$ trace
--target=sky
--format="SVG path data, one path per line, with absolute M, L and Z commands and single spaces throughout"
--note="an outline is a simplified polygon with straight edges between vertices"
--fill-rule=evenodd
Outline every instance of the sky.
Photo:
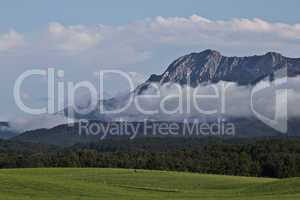
M 0 93 L 0 120 L 5 120 L 21 113 L 14 102 L 13 89 L 16 79 L 25 71 L 31 69 L 46 69 L 50 67 L 65 71 L 65 81 L 71 80 L 76 81 L 88 80 L 95 83 L 95 72 L 105 69 L 119 69 L 131 73 L 138 83 L 146 79 L 152 73 L 160 74 L 166 69 L 167 65 L 178 57 L 194 51 L 198 52 L 208 48 L 215 49 L 228 56 L 242 56 L 266 53 L 268 51 L 277 51 L 287 56 L 294 57 L 299 57 L 300 41 L 300 16 L 299 11 L 300 1 L 296 0 L 277 1 L 271 0 L 253 0 L 249 1 L 233 0 L 190 0 L 180 1 L 176 0 L 152 1 L 133 0 L 123 1 L 112 0 L 108 1 L 94 0 L 85 1 L 73 0 L 50 1 L 30 0 L 1 0 L 0 15 Z M 47 85 L 44 78 L 38 77 L 28 80 L 22 89 L 24 101 L 35 106 L 45 105 L 48 99 L 46 89 Z M 120 83 L 111 77 L 108 89 L 109 95 L 114 95 L 124 90 L 126 84 Z
M 52 0 L 54 1 L 47 0 L 43 1 L 37 0 L 2 0 L 0 10 L 0 30 L 5 30 L 11 28 L 29 32 L 44 26 L 51 21 L 58 21 L 67 24 L 111 24 L 118 25 L 150 17 L 162 16 L 165 17 L 173 17 L 175 16 L 184 17 L 196 14 L 212 19 L 222 19 L 224 20 L 234 18 L 262 18 L 271 21 L 293 23 L 299 22 L 299 0 L 294 0 L 279 1 L 275 0 L 254 0 L 248 1 L 242 0 L 189 0 L 185 1 L 173 0 L 166 0 L 162 1 L 158 0 L 147 1 L 143 0 L 133 0 L 123 1 L 111 0 L 107 1 L 101 0 L 90 0 L 86 1 L 74 0 Z

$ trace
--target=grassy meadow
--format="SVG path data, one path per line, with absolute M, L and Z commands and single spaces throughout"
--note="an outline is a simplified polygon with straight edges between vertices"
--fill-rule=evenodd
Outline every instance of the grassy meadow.
M 6 169 L 0 170 L 0 199 L 7 200 L 102 200 L 177 200 L 200 199 L 248 200 L 252 199 L 259 200 L 291 200 L 300 199 L 300 178 L 283 179 L 256 178 L 195 174 L 191 173 L 137 170 L 121 169 L 78 169 L 56 168 L 54 169 Z

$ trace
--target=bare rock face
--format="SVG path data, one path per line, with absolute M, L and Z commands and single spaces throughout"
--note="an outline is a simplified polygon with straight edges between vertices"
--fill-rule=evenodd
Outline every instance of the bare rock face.
M 192 53 L 179 58 L 169 65 L 166 71 L 160 75 L 152 75 L 147 82 L 158 82 L 162 84 L 169 82 L 177 83 L 183 85 L 189 85 L 194 87 L 202 83 L 215 83 L 221 81 L 226 81 L 235 82 L 241 85 L 252 85 L 267 77 L 273 78 L 275 72 L 282 69 L 286 69 L 287 74 L 285 75 L 292 77 L 300 74 L 300 59 L 283 57 L 280 53 L 271 52 L 260 56 L 238 57 L 229 57 L 223 56 L 218 51 L 210 50 L 206 50 L 199 53 Z

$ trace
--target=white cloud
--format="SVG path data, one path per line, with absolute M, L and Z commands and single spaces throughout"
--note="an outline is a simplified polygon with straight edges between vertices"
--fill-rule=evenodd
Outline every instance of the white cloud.
M 85 27 L 80 25 L 76 26 L 65 26 L 59 23 L 55 22 L 54 23 L 50 23 L 48 29 L 50 36 L 56 43 L 58 48 L 62 50 L 71 51 L 76 51 L 85 50 L 91 48 L 95 46 L 99 43 L 102 38 L 101 34 L 98 32 Z
M 7 33 L 1 34 L 0 35 L 0 52 L 5 52 L 13 50 L 23 46 L 25 44 L 24 37 L 23 35 L 13 30 L 12 30 Z
M 150 59 L 157 50 L 166 47 L 180 47 L 186 49 L 196 49 L 200 50 L 208 48 L 213 48 L 232 55 L 237 55 L 259 53 L 270 51 L 278 51 L 288 56 L 295 56 L 300 44 L 300 24 L 291 24 L 276 22 L 269 22 L 260 18 L 249 19 L 213 20 L 196 15 L 188 17 L 159 17 L 142 20 L 118 26 L 100 25 L 64 25 L 58 22 L 53 22 L 48 25 L 48 29 L 46 37 L 42 36 L 40 38 L 44 38 L 42 47 L 40 45 L 39 33 L 32 37 L 32 48 L 38 51 L 43 48 L 58 49 L 67 52 L 75 52 L 82 55 L 82 57 L 90 60 L 94 59 L 101 61 L 101 64 L 115 65 L 136 63 Z M 12 30 L 8 33 L 0 35 L 0 51 L 4 51 L 17 48 L 24 44 L 24 36 Z M 87 54 L 84 53 L 89 50 Z
M 150 30 L 158 35 L 158 39 L 162 42 L 173 44 L 177 44 L 188 45 L 192 44 L 217 46 L 217 47 L 222 48 L 225 46 L 238 45 L 242 48 L 247 48 L 247 46 L 259 45 L 259 47 L 266 47 L 273 48 L 274 44 L 278 44 L 282 51 L 289 45 L 288 42 L 292 41 L 300 44 L 300 24 L 295 24 L 293 25 L 281 23 L 274 23 L 262 20 L 257 18 L 253 19 L 235 19 L 224 21 L 220 21 L 218 20 L 214 21 L 195 15 L 188 18 L 182 18 L 174 17 L 168 18 L 158 17 L 150 22 Z
M 48 34 L 43 47 L 62 50 L 64 52 L 76 52 L 79 57 L 88 60 L 92 60 L 102 65 L 110 65 L 114 66 L 139 63 L 151 59 L 156 52 L 162 49 L 169 49 L 174 50 L 174 47 L 192 51 L 196 50 L 200 51 L 204 49 L 211 48 L 219 50 L 223 52 L 227 55 L 248 55 L 264 53 L 267 51 L 278 51 L 287 56 L 297 56 L 298 49 L 300 44 L 300 24 L 289 24 L 276 22 L 269 22 L 258 18 L 250 19 L 212 20 L 197 15 L 193 15 L 189 17 L 159 17 L 137 21 L 119 26 L 97 25 L 89 25 L 91 26 L 80 25 L 66 26 L 57 22 L 50 23 L 48 27 Z
M 196 118 L 205 120 L 214 119 L 222 114 L 222 117 L 235 117 L 239 118 L 250 117 L 256 117 L 251 107 L 251 103 L 255 111 L 271 119 L 274 119 L 275 110 L 280 107 L 284 107 L 287 101 L 287 112 L 289 118 L 300 117 L 300 91 L 299 87 L 300 81 L 300 77 L 288 78 L 284 84 L 284 88 L 288 89 L 288 97 L 286 102 L 282 99 L 276 103 L 276 91 L 278 92 L 276 84 L 269 84 L 269 80 L 261 81 L 258 85 L 268 85 L 268 87 L 252 96 L 253 86 L 240 86 L 235 83 L 225 82 L 220 82 L 216 84 L 204 85 L 200 85 L 195 88 L 185 87 L 175 84 L 168 84 L 161 86 L 157 85 L 153 85 L 143 92 L 146 96 L 136 96 L 132 93 L 132 100 L 128 96 L 124 99 L 120 99 L 120 103 L 125 105 L 129 102 L 129 107 L 122 112 L 115 115 L 109 116 L 113 119 L 126 119 L 134 121 L 144 120 L 146 118 L 160 120 L 182 120 L 190 118 Z M 173 114 L 165 113 L 162 109 L 164 107 Z M 154 114 L 145 113 L 144 110 L 153 112 Z M 203 111 L 212 111 L 211 115 Z M 280 82 L 280 78 L 274 82 Z M 197 97 L 194 95 L 203 95 Z M 162 102 L 164 106 L 162 107 Z

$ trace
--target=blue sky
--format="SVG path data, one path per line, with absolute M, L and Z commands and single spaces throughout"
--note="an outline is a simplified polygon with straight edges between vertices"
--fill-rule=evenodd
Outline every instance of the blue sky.
M 168 64 L 180 56 L 194 51 L 198 52 L 208 48 L 219 50 L 223 54 L 241 56 L 259 54 L 263 54 L 269 51 L 277 51 L 287 56 L 300 57 L 300 16 L 299 11 L 300 1 L 296 0 L 277 1 L 271 0 L 222 0 L 181 0 L 154 0 L 148 1 L 136 0 L 120 1 L 112 0 L 108 1 L 94 0 L 83 1 L 75 0 L 56 1 L 24 0 L 1 0 L 0 13 L 0 96 L 1 100 L 0 109 L 0 121 L 20 112 L 15 105 L 12 93 L 15 79 L 27 69 L 45 69 L 52 67 L 65 71 L 67 80 L 77 81 L 84 80 L 95 81 L 94 72 L 105 69 L 118 69 L 128 72 L 133 72 L 138 80 L 143 80 L 153 73 L 159 74 L 164 71 Z M 43 80 L 34 79 L 27 82 L 24 91 L 24 97 L 28 102 L 40 105 L 46 103 L 45 86 Z M 112 80 L 110 92 L 117 93 L 123 90 L 122 84 Z
M 180 0 L 153 0 L 149 1 L 143 0 L 130 0 L 126 1 L 114 0 L 105 1 L 101 0 L 90 0 L 86 1 L 80 0 L 47 0 L 43 1 L 37 0 L 2 0 L 0 10 L 0 30 L 5 30 L 10 28 L 14 28 L 20 31 L 31 31 L 37 28 L 45 26 L 48 22 L 57 21 L 67 24 L 122 24 L 137 20 L 143 19 L 149 17 L 162 16 L 167 17 L 180 16 L 184 17 L 196 14 L 212 19 L 222 19 L 224 20 L 234 18 L 252 18 L 256 17 L 271 21 L 278 21 L 290 23 L 296 23 L 299 19 L 299 12 L 300 2 L 296 0 L 276 1 L 278 0 L 253 0 L 249 1 L 243 0 Z

